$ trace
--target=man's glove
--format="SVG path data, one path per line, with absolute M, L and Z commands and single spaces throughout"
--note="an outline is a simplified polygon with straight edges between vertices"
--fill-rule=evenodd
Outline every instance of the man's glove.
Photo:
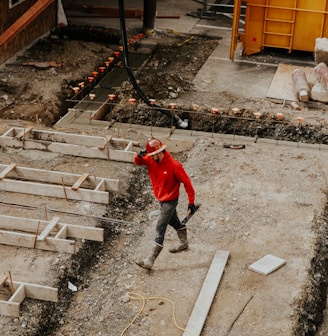
M 139 158 L 144 157 L 147 153 L 147 151 L 146 150 L 142 150 L 137 154 Z
M 188 214 L 191 215 L 196 212 L 197 209 L 196 208 L 195 204 L 188 204 Z

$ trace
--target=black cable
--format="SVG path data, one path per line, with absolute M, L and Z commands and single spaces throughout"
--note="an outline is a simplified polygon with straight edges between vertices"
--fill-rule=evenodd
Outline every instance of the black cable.
M 134 75 L 130 67 L 128 50 L 128 46 L 126 32 L 125 15 L 124 0 L 119 0 L 120 25 L 121 26 L 122 40 L 124 56 L 125 67 L 131 82 L 134 88 L 140 97 L 148 106 L 155 107 L 160 112 L 171 118 L 175 121 L 176 126 L 180 126 L 182 128 L 187 128 L 188 123 L 182 120 L 177 116 L 175 114 L 163 109 L 156 105 L 152 104 L 142 91 L 136 80 Z

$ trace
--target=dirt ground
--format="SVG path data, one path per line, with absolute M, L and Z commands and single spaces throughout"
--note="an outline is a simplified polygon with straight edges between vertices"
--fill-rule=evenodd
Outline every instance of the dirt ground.
M 207 133 L 187 132 L 185 138 L 194 142 L 191 150 L 174 155 L 183 163 L 193 182 L 201 208 L 188 224 L 190 249 L 173 256 L 167 249 L 178 240 L 172 229 L 168 229 L 164 248 L 150 274 L 133 263 L 140 256 L 145 256 L 151 248 L 158 211 L 145 170 L 126 163 L 71 157 L 52 153 L 1 148 L 0 163 L 14 162 L 21 166 L 78 173 L 84 171 L 122 181 L 122 192 L 112 195 L 108 206 L 11 193 L 0 192 L 1 214 L 43 219 L 52 216 L 58 209 L 62 221 L 74 224 L 98 226 L 105 229 L 105 243 L 78 241 L 79 253 L 69 255 L 1 245 L 1 272 L 11 271 L 14 280 L 59 287 L 59 304 L 26 299 L 19 318 L 0 317 L 2 334 L 11 336 L 50 335 L 132 335 L 137 336 L 182 335 L 216 251 L 229 251 L 230 257 L 201 335 L 261 336 L 266 335 L 315 335 L 317 326 L 322 322 L 326 298 L 327 258 L 327 181 L 328 155 L 325 105 L 314 109 L 304 107 L 301 113 L 324 121 L 320 124 L 309 121 L 302 127 L 288 123 L 282 125 L 272 124 L 276 112 L 282 110 L 286 119 L 296 114 L 289 106 L 266 100 L 242 99 L 222 93 L 217 98 L 193 88 L 192 80 L 213 49 L 219 45 L 220 41 L 203 37 L 176 36 L 166 32 L 157 32 L 151 38 L 159 45 L 155 54 L 138 74 L 139 83 L 147 96 L 156 98 L 163 106 L 174 99 L 184 109 L 195 103 L 202 105 L 205 113 L 219 100 L 221 116 L 231 116 L 231 107 L 240 107 L 245 118 L 234 124 L 223 117 L 212 124 L 212 115 L 193 118 L 193 128 Z M 49 130 L 68 109 L 73 87 L 84 79 L 118 47 L 114 44 L 75 40 L 53 36 L 43 40 L 0 68 L 0 91 L 1 133 L 12 126 L 33 126 Z M 266 276 L 248 270 L 248 266 L 266 254 L 272 254 L 286 260 L 286 265 Z M 150 122 L 138 109 L 134 122 L 169 127 L 171 123 L 163 115 Z M 247 146 L 243 149 L 224 148 L 223 144 L 236 142 L 232 128 L 239 134 L 249 137 L 236 139 Z M 125 82 L 119 90 L 121 99 L 128 99 L 134 91 L 131 83 Z M 187 207 L 187 199 L 182 187 L 178 211 L 183 218 Z M 22 62 L 55 62 L 59 65 L 41 69 Z M 133 127 L 133 136 L 141 139 L 140 151 L 149 135 Z M 263 113 L 263 122 L 260 129 L 254 117 L 257 112 Z M 103 135 L 104 131 L 90 127 L 87 134 Z M 68 281 L 77 286 L 76 293 L 68 289 Z M 116 113 L 115 120 L 124 121 L 125 115 Z M 188 330 L 184 334 L 193 335 L 193 330 Z M 75 217 L 66 212 L 80 214 Z M 320 336 L 328 332 L 321 330 Z

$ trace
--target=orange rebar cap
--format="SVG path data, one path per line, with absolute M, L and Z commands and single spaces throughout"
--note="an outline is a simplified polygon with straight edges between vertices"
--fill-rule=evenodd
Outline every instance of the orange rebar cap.
M 163 144 L 159 139 L 155 138 L 151 138 L 151 139 L 147 141 L 146 148 L 147 154 L 148 156 L 152 156 L 157 154 L 161 152 L 166 149 L 167 145 Z

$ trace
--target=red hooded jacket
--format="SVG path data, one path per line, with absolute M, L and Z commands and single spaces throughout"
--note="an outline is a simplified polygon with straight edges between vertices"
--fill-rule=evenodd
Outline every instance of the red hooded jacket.
M 151 181 L 154 194 L 157 200 L 161 202 L 165 202 L 177 199 L 179 196 L 180 184 L 182 183 L 188 196 L 188 200 L 189 204 L 194 204 L 195 200 L 195 192 L 190 179 L 185 170 L 180 162 L 173 158 L 169 152 L 165 151 L 163 159 L 159 162 L 154 162 L 152 158 L 147 155 L 139 158 L 137 154 L 134 157 L 134 163 L 137 165 L 143 165 L 147 166 L 149 176 Z

